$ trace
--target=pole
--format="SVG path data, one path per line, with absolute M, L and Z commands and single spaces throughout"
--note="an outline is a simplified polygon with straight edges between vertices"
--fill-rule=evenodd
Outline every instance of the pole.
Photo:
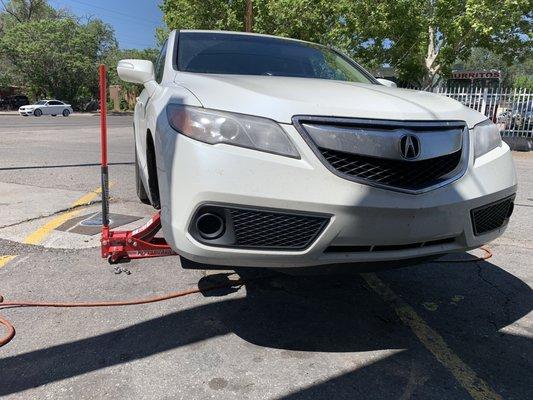
M 100 106 L 100 117 L 101 139 L 101 178 L 102 200 L 102 239 L 107 240 L 109 236 L 109 184 L 108 171 L 107 148 L 107 123 L 106 119 L 107 107 L 107 94 L 106 71 L 105 65 L 101 64 L 99 67 L 99 84 Z
M 253 5 L 252 0 L 246 0 L 245 21 L 245 31 L 248 32 L 252 32 L 253 18 Z

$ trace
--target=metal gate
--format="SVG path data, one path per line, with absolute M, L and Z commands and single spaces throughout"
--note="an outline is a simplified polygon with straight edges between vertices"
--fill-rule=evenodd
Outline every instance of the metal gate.
M 435 89 L 436 93 L 450 97 L 461 102 L 466 106 L 474 109 L 484 114 L 499 126 L 501 133 L 503 137 L 514 137 L 533 138 L 533 98 L 531 90 L 522 89 L 484 88 L 453 87 L 451 88 L 439 88 Z

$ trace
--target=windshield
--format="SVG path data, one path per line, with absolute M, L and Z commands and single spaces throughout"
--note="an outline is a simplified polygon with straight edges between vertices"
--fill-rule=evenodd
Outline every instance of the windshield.
M 272 37 L 210 32 L 181 32 L 179 38 L 177 66 L 179 71 L 200 73 L 254 75 L 313 78 L 368 83 L 375 83 L 372 76 L 346 57 L 329 48 L 314 44 Z
M 47 101 L 42 100 L 35 103 L 37 105 L 43 105 L 47 103 Z

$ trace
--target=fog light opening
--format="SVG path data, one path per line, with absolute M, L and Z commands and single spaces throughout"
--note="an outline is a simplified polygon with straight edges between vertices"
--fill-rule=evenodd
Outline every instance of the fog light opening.
M 198 232 L 202 238 L 212 240 L 218 238 L 223 234 L 225 226 L 224 221 L 219 215 L 211 213 L 203 213 L 197 217 L 196 222 L 196 228 Z

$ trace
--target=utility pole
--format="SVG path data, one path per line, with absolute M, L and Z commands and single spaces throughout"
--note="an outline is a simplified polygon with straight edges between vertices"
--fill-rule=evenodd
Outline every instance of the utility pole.
M 245 22 L 245 31 L 248 32 L 252 32 L 253 16 L 253 0 L 246 0 Z

